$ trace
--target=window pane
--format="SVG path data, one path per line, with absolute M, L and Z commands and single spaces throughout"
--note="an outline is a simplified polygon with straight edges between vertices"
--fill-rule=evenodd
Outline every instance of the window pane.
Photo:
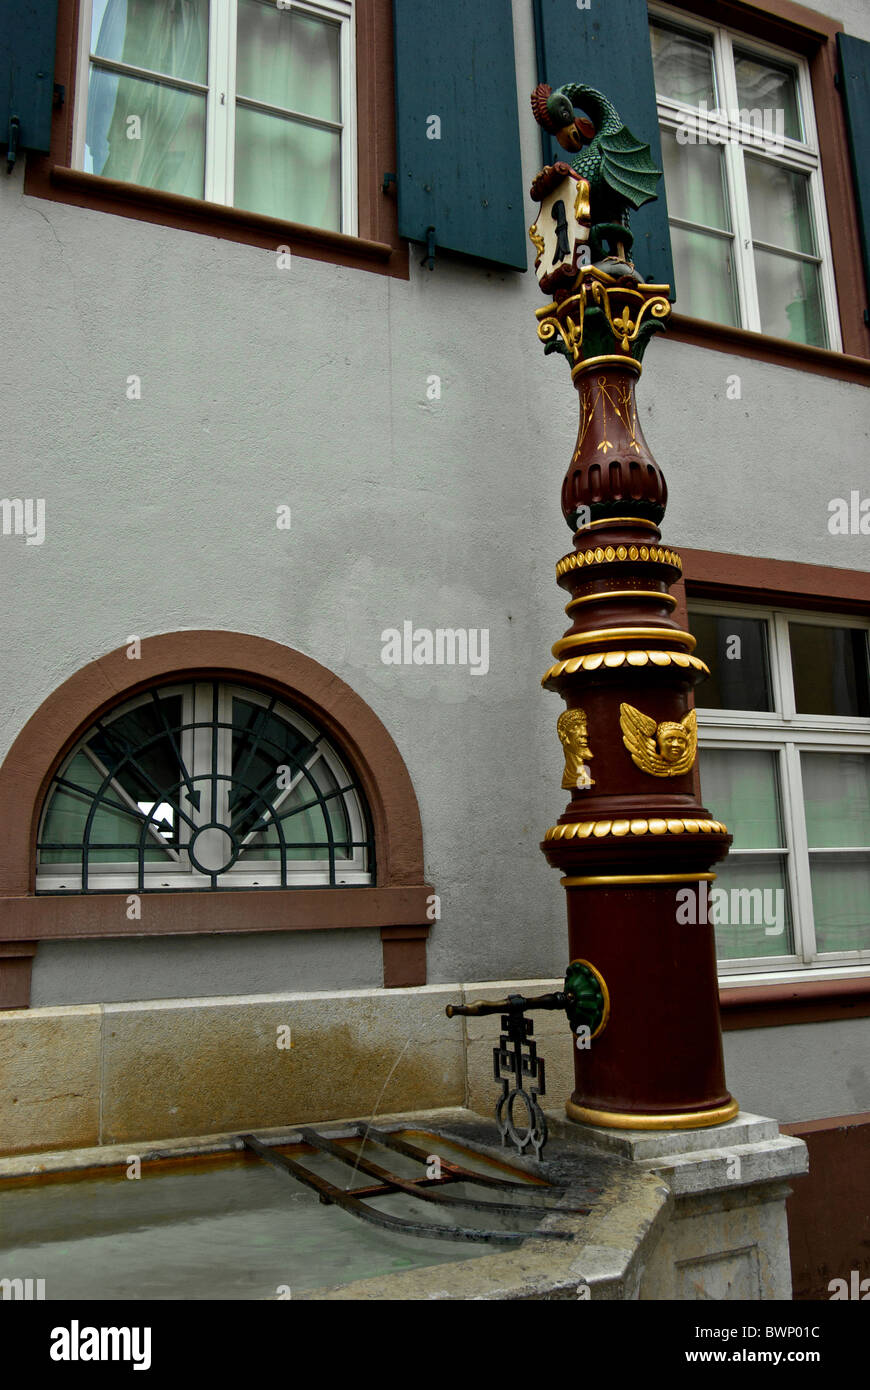
M 716 866 L 717 877 L 708 890 L 708 918 L 714 925 L 717 954 L 720 960 L 786 955 L 794 954 L 794 944 L 785 855 L 739 856 L 732 853 L 724 863 Z
M 766 621 L 698 613 L 690 610 L 690 627 L 698 642 L 697 653 L 710 669 L 711 675 L 696 688 L 695 705 L 701 709 L 716 709 L 769 711 L 773 709 L 770 683 Z
M 870 854 L 839 854 L 835 855 L 810 855 L 810 862 L 814 919 L 817 949 L 821 952 L 870 949 Z
M 305 792 L 304 801 L 312 799 L 311 785 L 304 773 L 305 764 L 315 756 L 312 740 L 263 705 L 234 696 L 232 704 L 232 786 L 229 797 L 229 808 L 233 833 L 241 841 L 246 839 L 255 825 L 259 827 L 274 801 L 280 800 L 282 810 L 290 804 L 281 793 L 298 781 Z M 268 839 L 277 841 L 274 829 Z M 264 839 L 258 831 L 257 843 Z
M 136 78 L 122 77 L 92 66 L 89 83 L 85 165 L 85 171 L 111 178 L 201 199 L 204 193 L 205 96 Z
M 340 137 L 338 133 L 305 126 L 296 122 L 238 106 L 236 111 L 235 206 L 308 225 L 340 230 L 341 203 L 340 182 Z
M 783 836 L 778 780 L 778 754 L 768 750 L 721 749 L 703 748 L 700 757 L 701 786 L 704 803 L 718 819 L 724 821 L 733 837 L 733 849 L 764 849 L 785 848 Z
M 712 44 L 704 37 L 689 35 L 659 24 L 651 24 L 651 42 L 656 90 L 660 96 L 696 106 L 704 99 L 710 107 L 715 105 L 715 94 Z
M 821 347 L 828 345 L 822 306 L 819 267 L 812 263 L 756 249 L 754 253 L 760 313 L 761 333 Z
M 726 231 L 730 230 L 725 190 L 723 153 L 719 146 L 682 144 L 676 139 L 676 132 L 662 128 L 661 135 L 665 182 L 669 212 L 673 217 Z
M 802 140 L 802 133 L 795 75 L 792 69 L 777 66 L 734 48 L 734 55 L 738 94 L 740 109 L 750 111 L 750 123 L 756 121 L 761 125 L 761 112 L 772 113 L 763 123 L 792 139 Z
M 332 770 L 324 757 L 318 769 L 318 780 L 326 798 L 325 807 L 329 820 L 330 829 L 336 844 L 336 851 L 339 857 L 350 857 L 352 853 L 349 842 L 352 838 L 349 819 L 343 798 L 337 794 L 340 789 L 340 784 L 336 779 Z
M 292 10 L 279 10 L 274 3 L 264 4 L 257 0 L 239 0 L 237 52 L 237 91 L 239 95 L 267 104 L 337 122 L 341 120 L 339 72 L 339 26 Z
M 269 818 L 267 830 L 256 832 L 247 843 L 241 855 L 253 860 L 277 860 L 281 859 L 280 839 L 274 817 L 280 821 L 286 847 L 284 853 L 287 861 L 329 860 L 329 852 L 326 843 L 328 838 L 323 808 L 318 805 L 308 805 L 314 799 L 310 784 L 303 782 L 298 785 L 281 803 Z M 337 854 L 338 858 L 349 857 L 343 847 Z
M 346 776 L 339 783 L 326 758 L 314 745 L 316 734 L 313 729 L 311 738 L 262 705 L 234 696 L 232 753 L 233 789 L 230 799 L 233 833 L 245 843 L 241 853 L 252 860 L 274 860 L 282 857 L 278 821 L 287 845 L 287 860 L 329 860 L 328 839 L 331 830 L 337 860 L 352 857 L 350 821 L 341 791 L 351 780 Z M 278 774 L 281 768 L 287 769 L 279 783 Z
M 88 747 L 118 784 L 135 802 L 153 804 L 156 798 L 177 806 L 182 782 L 176 750 L 179 745 L 182 716 L 182 698 L 177 695 L 162 697 L 158 707 L 154 702 L 140 703 L 131 710 L 114 718 L 103 721 L 101 729 L 94 731 L 88 741 Z
M 697 318 L 735 326 L 739 324 L 737 286 L 733 268 L 731 240 L 693 231 L 671 224 L 670 230 L 675 279 L 678 287 L 679 311 Z
M 810 210 L 809 179 L 807 175 L 771 161 L 747 154 L 745 164 L 753 240 L 810 255 L 817 254 Z
M 93 0 L 91 40 L 91 52 L 95 56 L 203 84 L 207 82 L 208 32 L 208 0 L 140 0 L 131 4 L 125 0 Z
M 789 628 L 796 713 L 870 718 L 870 690 L 868 686 L 868 656 L 866 630 L 795 623 L 789 623 Z
M 808 843 L 811 849 L 842 846 L 855 847 L 870 847 L 870 755 L 854 753 L 818 753 L 802 752 L 801 757 Z
M 110 785 L 102 792 L 113 804 L 98 803 L 88 829 L 88 818 L 93 806 L 93 797 L 66 787 L 58 787 L 50 803 L 42 826 L 41 843 L 64 845 L 62 849 L 39 849 L 39 861 L 41 865 L 69 864 L 79 858 L 87 835 L 89 839 L 89 862 L 92 866 L 115 863 L 136 863 L 139 848 L 119 848 L 118 845 L 139 846 L 144 821 L 132 811 L 125 812 L 118 789 Z M 62 775 L 69 783 L 96 794 L 106 779 L 83 751 L 72 759 Z M 144 860 L 169 862 L 151 831 L 146 830 L 144 840 Z

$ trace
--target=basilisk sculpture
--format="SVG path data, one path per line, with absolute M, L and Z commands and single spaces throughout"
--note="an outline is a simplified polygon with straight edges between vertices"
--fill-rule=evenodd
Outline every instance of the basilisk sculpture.
M 541 83 L 530 97 L 533 115 L 540 126 L 555 137 L 562 148 L 578 154 L 570 166 L 563 162 L 547 167 L 539 177 L 545 180 L 553 170 L 562 177 L 571 170 L 589 185 L 589 200 L 594 213 L 590 236 L 592 260 L 601 258 L 604 238 L 612 238 L 629 251 L 632 245 L 629 208 L 637 209 L 656 197 L 656 187 L 662 172 L 650 159 L 650 147 L 636 138 L 622 121 L 614 105 L 600 92 L 582 84 L 568 84 L 553 92 L 549 85 Z M 592 116 L 592 121 L 574 113 L 577 104 Z M 531 196 L 537 197 L 534 184 Z

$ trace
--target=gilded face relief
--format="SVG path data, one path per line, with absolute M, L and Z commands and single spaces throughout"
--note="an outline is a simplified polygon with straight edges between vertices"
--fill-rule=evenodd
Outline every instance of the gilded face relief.
M 587 716 L 581 708 L 562 711 L 557 723 L 557 732 L 563 747 L 565 763 L 561 786 L 565 789 L 589 788 L 594 785 L 587 762 L 594 756 L 589 748 L 587 730 Z

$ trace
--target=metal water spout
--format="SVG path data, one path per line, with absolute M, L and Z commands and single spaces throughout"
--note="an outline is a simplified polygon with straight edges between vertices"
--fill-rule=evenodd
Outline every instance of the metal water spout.
M 520 994 L 513 994 L 502 1000 L 477 1002 L 470 1005 L 448 1005 L 445 1011 L 448 1017 L 501 1014 L 501 1035 L 493 1053 L 493 1072 L 502 1089 L 495 1106 L 495 1117 L 503 1146 L 511 1142 L 521 1155 L 530 1147 L 539 1160 L 548 1137 L 546 1117 L 538 1101 L 546 1092 L 544 1059 L 538 1053 L 533 1034 L 533 1022 L 525 1013 L 536 1010 L 564 1010 L 578 1047 L 588 1047 L 606 1026 L 610 1009 L 607 987 L 601 975 L 588 961 L 574 960 L 568 967 L 563 990 L 529 998 Z

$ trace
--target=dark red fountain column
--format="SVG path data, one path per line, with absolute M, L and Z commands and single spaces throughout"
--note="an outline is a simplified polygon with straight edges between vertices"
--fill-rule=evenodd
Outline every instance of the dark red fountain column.
M 635 399 L 642 354 L 654 322 L 668 314 L 667 287 L 643 284 L 631 265 L 611 260 L 579 272 L 576 282 L 539 313 L 539 336 L 569 358 L 580 405 L 579 439 L 562 489 L 563 514 L 575 530 L 574 549 L 556 564 L 557 582 L 566 591 L 569 628 L 552 649 L 555 662 L 542 681 L 566 702 L 557 728 L 566 759 L 562 782 L 571 801 L 541 845 L 549 863 L 560 871 L 566 891 L 571 958 L 588 962 L 601 979 L 610 1010 L 603 1027 L 575 1051 L 575 1089 L 566 1107 L 571 1119 L 607 1126 L 644 1129 L 694 1127 L 725 1122 L 739 1109 L 725 1087 L 713 929 L 706 921 L 705 890 L 731 841 L 727 831 L 697 800 L 692 787 L 698 737 L 689 692 L 708 670 L 694 653 L 695 639 L 674 620 L 675 598 L 668 592 L 682 571 L 678 554 L 660 542 L 668 488 L 639 428 Z

